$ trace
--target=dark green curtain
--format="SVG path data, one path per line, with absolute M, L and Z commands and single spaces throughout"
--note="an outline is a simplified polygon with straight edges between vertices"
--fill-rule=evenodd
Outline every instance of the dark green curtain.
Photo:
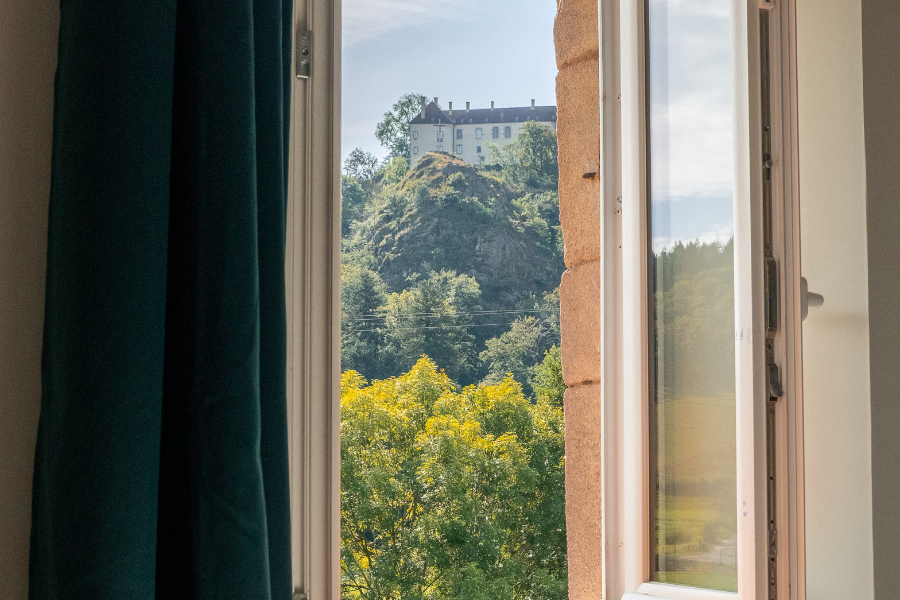
M 61 0 L 45 321 L 42 408 L 34 478 L 30 598 L 35 599 L 289 599 L 291 594 L 285 380 L 285 317 L 284 256 L 289 90 L 291 0 L 118 0 Z

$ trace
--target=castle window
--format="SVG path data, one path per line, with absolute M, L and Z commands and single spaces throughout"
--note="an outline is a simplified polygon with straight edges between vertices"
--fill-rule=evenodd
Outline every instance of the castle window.
M 482 128 L 476 128 L 475 133 L 476 139 L 482 139 L 483 133 L 483 132 Z
M 462 139 L 463 137 L 463 132 L 461 129 L 457 129 L 459 130 L 456 130 L 456 139 Z
M 507 138 L 511 138 L 511 127 L 508 126 L 504 128 L 504 137 Z
M 443 151 L 443 147 L 442 144 L 439 144 L 437 150 L 441 152 Z
M 456 145 L 456 153 L 461 154 L 463 151 L 463 146 L 461 145 Z
M 413 149 L 413 154 L 418 154 L 418 146 L 414 146 Z
M 500 137 L 499 131 L 499 127 L 493 127 L 492 130 L 492 137 L 495 138 L 495 139 Z
M 481 146 L 477 146 L 477 153 L 481 153 L 482 152 L 482 148 Z
M 444 134 L 443 130 L 439 130 L 437 133 L 437 140 L 438 142 L 442 142 L 444 139 Z
M 418 131 L 416 130 L 415 129 L 412 133 L 412 138 L 414 139 L 418 139 Z

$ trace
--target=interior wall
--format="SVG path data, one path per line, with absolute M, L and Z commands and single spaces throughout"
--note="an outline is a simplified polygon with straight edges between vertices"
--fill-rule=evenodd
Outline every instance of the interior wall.
M 806 511 L 807 593 L 808 600 L 844 598 L 866 599 L 890 597 L 873 593 L 872 485 L 870 447 L 871 440 L 866 208 L 866 168 L 863 111 L 861 0 L 797 0 L 802 270 L 811 290 L 825 295 L 824 307 L 812 310 L 803 327 Z
M 4 0 L 0 5 L 0 140 L 0 523 L 0 600 L 24 600 L 27 596 L 27 575 L 30 521 L 30 488 L 40 400 L 40 360 L 43 311 L 44 276 L 52 123 L 53 83 L 56 59 L 58 16 L 58 2 L 54 0 Z
M 900 327 L 900 253 L 897 248 L 900 237 L 900 50 L 897 27 L 900 22 L 900 3 L 895 0 L 863 0 L 862 15 L 865 116 L 869 271 L 868 284 L 871 329 L 870 335 L 872 408 L 872 468 L 873 490 L 874 578 L 876 598 L 896 598 L 900 587 L 900 445 L 900 344 L 896 338 Z

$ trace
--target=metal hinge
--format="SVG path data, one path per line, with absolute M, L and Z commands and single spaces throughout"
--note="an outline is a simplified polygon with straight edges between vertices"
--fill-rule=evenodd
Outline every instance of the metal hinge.
M 299 79 L 309 79 L 311 72 L 311 32 L 308 30 L 299 29 L 296 34 L 296 77 Z

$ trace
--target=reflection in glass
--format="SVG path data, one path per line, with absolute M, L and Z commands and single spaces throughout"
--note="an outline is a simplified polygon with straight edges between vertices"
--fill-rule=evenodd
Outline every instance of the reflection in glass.
M 648 0 L 650 239 L 651 338 L 650 355 L 651 580 L 725 591 L 737 591 L 734 317 L 731 12 L 729 0 Z

